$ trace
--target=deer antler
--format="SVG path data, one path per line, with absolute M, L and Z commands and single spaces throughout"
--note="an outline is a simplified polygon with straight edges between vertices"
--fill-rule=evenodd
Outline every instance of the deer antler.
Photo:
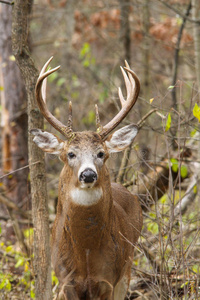
M 42 69 L 40 73 L 39 77 L 37 81 L 35 90 L 37 103 L 41 112 L 46 119 L 51 125 L 68 139 L 72 137 L 73 133 L 72 126 L 72 105 L 70 101 L 69 106 L 69 113 L 68 126 L 67 126 L 63 124 L 52 115 L 49 111 L 46 104 L 46 87 L 47 77 L 51 74 L 56 71 L 61 67 L 59 66 L 58 66 L 53 69 L 49 69 L 47 72 L 46 70 L 53 58 L 52 56 L 45 64 Z
M 122 94 L 121 88 L 119 88 L 118 95 L 119 93 L 119 98 L 121 103 L 121 107 L 122 107 L 118 114 L 107 124 L 103 127 L 100 133 L 99 133 L 102 139 L 106 139 L 105 138 L 113 129 L 117 127 L 117 126 L 126 116 L 132 108 L 134 105 L 138 97 L 140 89 L 140 82 L 138 78 L 135 73 L 131 70 L 126 60 L 125 63 L 126 67 L 122 68 L 121 66 L 121 69 L 124 79 L 126 87 L 127 93 L 127 99 L 125 100 Z M 128 77 L 124 70 L 124 69 L 128 72 Z

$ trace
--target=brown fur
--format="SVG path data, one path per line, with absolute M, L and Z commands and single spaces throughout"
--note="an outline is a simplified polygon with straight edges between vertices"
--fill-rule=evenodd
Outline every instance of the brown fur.
M 134 246 L 137 241 L 141 231 L 142 225 L 142 213 L 138 199 L 120 185 L 115 183 L 111 184 L 108 171 L 105 165 L 98 171 L 98 179 L 96 186 L 100 186 L 103 191 L 103 196 L 96 204 L 89 206 L 83 206 L 73 203 L 69 192 L 77 183 L 75 171 L 70 168 L 67 162 L 66 154 L 69 144 L 66 144 L 65 151 L 60 155 L 65 164 L 60 176 L 59 189 L 59 195 L 57 213 L 52 232 L 52 260 L 54 269 L 57 276 L 62 287 L 59 295 L 59 299 L 75 300 L 109 300 L 114 299 L 114 289 L 117 284 L 124 276 L 129 283 Z M 106 151 L 106 160 L 108 156 L 105 144 L 98 134 L 89 132 L 76 133 L 75 138 L 70 142 L 70 146 L 78 147 L 82 151 L 87 151 L 88 148 L 95 149 L 100 143 Z

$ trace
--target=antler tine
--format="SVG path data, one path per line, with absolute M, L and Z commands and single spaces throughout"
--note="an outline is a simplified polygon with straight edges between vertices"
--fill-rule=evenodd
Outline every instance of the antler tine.
M 69 104 L 69 108 L 68 123 L 68 127 L 71 132 L 73 132 L 72 127 L 72 103 L 70 100 Z
M 122 94 L 121 88 L 119 88 L 118 95 L 119 93 L 119 97 L 121 104 L 122 107 L 118 114 L 107 124 L 105 125 L 100 133 L 102 139 L 105 139 L 108 134 L 115 128 L 119 125 L 119 123 L 123 120 L 134 105 L 138 97 L 140 89 L 140 82 L 137 76 L 130 68 L 127 62 L 125 60 L 125 63 L 126 67 L 122 68 L 121 66 L 121 69 L 124 79 L 127 92 L 127 99 L 125 100 Z M 124 70 L 127 70 L 127 75 L 126 73 Z
M 101 127 L 99 113 L 97 103 L 95 106 L 96 122 L 97 131 L 99 131 Z
M 133 89 L 135 88 L 135 82 L 133 78 L 129 72 L 128 71 L 128 75 L 129 79 L 131 82 Z M 130 67 L 127 61 L 125 59 L 125 65 L 124 69 L 126 70 L 130 69 Z
M 56 71 L 61 67 L 59 66 L 58 66 L 54 68 L 47 71 L 46 70 L 53 58 L 52 56 L 45 64 L 42 69 L 39 76 L 37 81 L 35 90 L 36 98 L 38 105 L 39 108 L 41 112 L 48 122 L 57 130 L 61 133 L 68 139 L 71 137 L 72 133 L 72 125 L 69 127 L 65 125 L 55 118 L 49 111 L 46 104 L 46 85 L 47 77 L 51 74 Z M 71 120 L 72 122 L 72 117 Z

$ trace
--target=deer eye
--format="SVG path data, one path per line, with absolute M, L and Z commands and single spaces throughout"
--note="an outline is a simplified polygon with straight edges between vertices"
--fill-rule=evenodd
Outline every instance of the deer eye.
M 97 158 L 104 158 L 105 154 L 103 151 L 101 151 L 97 154 Z
M 68 154 L 68 158 L 71 159 L 75 158 L 76 156 L 73 152 L 69 152 Z

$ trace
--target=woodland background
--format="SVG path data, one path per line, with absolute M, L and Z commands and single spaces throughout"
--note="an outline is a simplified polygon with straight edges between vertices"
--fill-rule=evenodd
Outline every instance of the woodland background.
M 131 284 L 127 299 L 200 299 L 200 241 L 199 237 L 200 215 L 200 192 L 198 188 L 200 175 L 200 137 L 199 133 L 200 107 L 200 2 L 196 0 L 118 0 L 114 1 L 34 0 L 17 0 L 12 3 L 8 1 L 0 1 L 0 73 L 1 125 L 0 129 L 1 155 L 0 178 L 0 299 L 50 299 L 58 291 L 58 280 L 50 269 L 49 230 L 55 217 L 55 213 L 58 190 L 58 179 L 62 164 L 54 155 L 44 155 L 33 143 L 28 131 L 32 128 L 43 128 L 43 120 L 36 105 L 34 97 L 34 86 L 40 69 L 50 56 L 54 56 L 51 66 L 61 65 L 60 70 L 49 77 L 47 99 L 49 110 L 65 124 L 67 120 L 69 100 L 73 102 L 73 127 L 76 131 L 95 130 L 95 103 L 99 106 L 101 123 L 106 124 L 117 112 L 119 108 L 117 88 L 124 85 L 119 65 L 123 66 L 125 58 L 141 80 L 141 91 L 138 101 L 124 122 L 126 124 L 133 122 L 139 125 L 140 131 L 133 145 L 122 154 L 112 155 L 108 163 L 112 180 L 123 183 L 130 191 L 139 195 L 143 207 L 144 225 L 141 237 L 136 248 Z M 56 133 L 54 129 L 44 121 L 45 130 Z

